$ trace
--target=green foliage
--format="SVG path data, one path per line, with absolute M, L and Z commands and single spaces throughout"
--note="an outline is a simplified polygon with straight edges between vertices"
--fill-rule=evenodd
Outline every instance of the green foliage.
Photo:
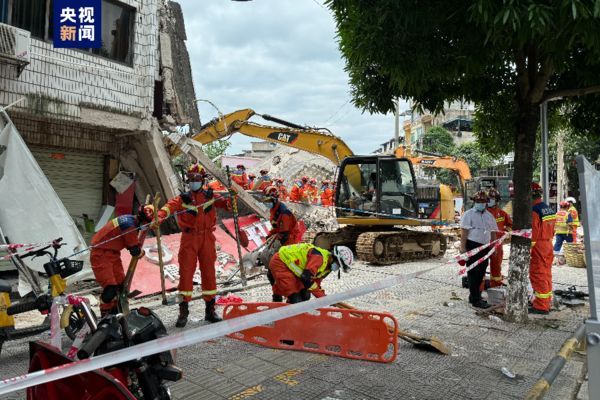
M 428 152 L 435 153 L 441 155 L 449 155 L 453 153 L 455 147 L 454 145 L 453 138 L 450 132 L 444 128 L 440 126 L 434 126 L 427 131 L 423 136 L 423 150 Z
M 493 165 L 493 158 L 481 150 L 481 145 L 475 142 L 471 142 L 469 143 L 465 143 L 458 145 L 452 155 L 458 158 L 465 160 L 468 164 L 471 171 L 473 175 L 477 175 L 480 169 L 487 168 Z
M 212 160 L 224 154 L 229 146 L 231 145 L 231 142 L 224 140 L 218 140 L 207 144 L 202 147 L 203 152 Z

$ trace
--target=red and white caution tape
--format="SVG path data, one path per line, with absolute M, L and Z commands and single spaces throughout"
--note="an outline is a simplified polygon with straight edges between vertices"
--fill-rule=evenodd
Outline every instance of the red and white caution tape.
M 408 274 L 404 274 L 376 282 L 343 292 L 330 295 L 313 300 L 276 308 L 245 316 L 191 329 L 120 350 L 87 359 L 81 360 L 47 369 L 33 372 L 0 381 L 0 395 L 80 374 L 147 356 L 213 339 L 253 327 L 288 318 L 320 308 L 368 294 L 372 292 L 398 285 L 427 273 L 439 267 L 439 266 Z
M 507 235 L 511 235 L 518 236 L 530 239 L 532 234 L 531 229 L 523 229 L 508 232 L 498 231 L 495 232 L 502 234 L 498 239 L 482 245 L 476 248 L 460 254 L 454 257 L 455 258 L 448 263 L 457 262 L 462 266 L 464 266 L 467 260 L 471 257 L 479 253 L 488 248 L 492 247 L 485 255 L 467 267 L 459 270 L 459 275 L 463 275 L 467 272 L 479 265 L 489 258 L 495 251 L 497 247 L 501 246 L 503 241 Z

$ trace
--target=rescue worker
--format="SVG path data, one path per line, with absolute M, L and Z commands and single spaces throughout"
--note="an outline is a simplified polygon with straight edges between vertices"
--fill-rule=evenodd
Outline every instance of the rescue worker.
M 552 300 L 552 274 L 553 252 L 552 239 L 554 235 L 554 228 L 556 217 L 553 211 L 547 204 L 542 201 L 543 189 L 538 183 L 533 182 L 531 185 L 531 193 L 533 201 L 532 212 L 531 258 L 529 275 L 534 294 L 532 306 L 528 308 L 529 313 L 538 314 L 548 314 L 551 308 Z
M 486 191 L 479 191 L 471 198 L 474 202 L 474 206 L 465 212 L 461 220 L 461 239 L 460 248 L 461 254 L 477 248 L 496 239 L 495 233 L 498 229 L 496 222 L 492 214 L 487 209 L 488 197 Z M 481 284 L 485 275 L 489 259 L 482 262 L 467 272 L 467 278 L 470 292 L 469 301 L 473 307 L 480 308 L 488 308 L 489 304 L 481 298 Z M 485 248 L 467 259 L 466 265 L 469 266 L 478 261 L 488 253 L 489 248 Z
M 577 208 L 575 207 L 576 201 L 573 197 L 567 197 L 566 200 L 568 202 L 570 206 L 568 210 L 573 220 L 572 227 L 572 241 L 573 243 L 577 243 L 577 228 L 579 227 L 580 223 Z
M 292 212 L 280 201 L 278 189 L 274 186 L 270 186 L 263 191 L 263 192 L 266 197 L 263 201 L 270 210 L 270 221 L 272 228 L 266 238 L 276 235 L 276 240 L 280 242 L 280 245 L 287 245 L 299 243 L 297 221 Z
M 251 190 L 249 189 L 253 188 L 256 177 L 257 176 L 253 173 L 249 173 L 248 176 L 248 190 Z
M 314 178 L 310 178 L 304 190 L 304 195 L 302 199 L 305 202 L 316 204 L 318 200 L 318 189 L 316 186 L 316 179 Z
M 259 171 L 260 175 L 260 176 L 256 178 L 256 180 L 253 185 L 253 190 L 258 190 L 263 191 L 269 186 L 271 186 L 271 179 L 269 175 L 268 176 L 268 171 L 264 169 L 263 169 Z
M 323 180 L 322 183 L 320 194 L 321 204 L 324 206 L 332 206 L 333 204 L 333 191 L 330 187 L 330 182 L 327 180 Z
M 211 175 L 207 175 L 207 189 L 210 189 L 214 191 L 226 191 L 227 189 L 222 183 Z
M 573 243 L 573 238 L 572 233 L 573 217 L 569 211 L 570 203 L 566 201 L 561 201 L 559 205 L 560 207 L 559 211 L 556 213 L 555 230 L 554 229 L 555 237 L 555 241 L 553 250 L 555 255 L 561 253 L 563 242 Z
M 243 164 L 239 164 L 233 172 L 231 172 L 231 178 L 233 182 L 234 182 L 246 190 L 251 189 L 248 185 L 248 178 L 245 171 L 246 171 L 245 167 Z
M 217 322 L 221 320 L 215 312 L 215 297 L 217 292 L 215 267 L 216 255 L 215 237 L 213 233 L 216 223 L 216 214 L 215 207 L 226 209 L 230 209 L 230 202 L 226 199 L 214 194 L 212 190 L 203 188 L 206 175 L 204 169 L 198 164 L 194 164 L 188 168 L 187 174 L 190 190 L 168 201 L 157 214 L 161 222 L 171 214 L 182 211 L 188 210 L 177 215 L 177 221 L 182 233 L 178 257 L 180 278 L 178 287 L 180 299 L 179 312 L 176 327 L 182 327 L 186 325 L 189 314 L 189 308 L 188 304 L 191 300 L 193 288 L 193 277 L 198 263 L 200 268 L 202 295 L 205 302 L 205 320 L 212 322 Z
M 284 201 L 287 200 L 288 196 L 287 190 L 284 184 L 284 179 L 280 177 L 275 180 L 275 185 L 277 188 L 279 192 L 279 197 L 280 201 Z
M 503 210 L 499 206 L 501 198 L 499 191 L 494 188 L 490 188 L 488 192 L 488 198 L 487 211 L 490 212 L 495 219 L 499 232 L 508 232 L 512 230 L 512 221 L 509 215 Z M 501 243 L 490 257 L 490 288 L 498 287 L 504 285 L 501 267 L 503 258 L 503 247 Z
M 334 246 L 332 252 L 307 243 L 302 243 L 281 247 L 270 261 L 267 276 L 272 286 L 273 296 L 273 301 L 278 302 L 283 301 L 283 297 L 287 297 L 287 302 L 292 304 L 309 300 L 312 294 L 318 298 L 325 296 L 325 292 L 321 287 L 321 281 L 331 272 L 340 271 L 348 272 L 354 260 L 352 251 L 347 246 Z
M 124 215 L 113 219 L 101 228 L 92 238 L 90 258 L 93 272 L 97 282 L 103 289 L 100 299 L 100 310 L 101 316 L 115 312 L 117 304 L 116 297 L 125 278 L 126 273 L 123 267 L 120 254 L 122 249 L 127 249 L 133 257 L 140 257 L 142 253 L 141 246 L 144 239 L 140 240 L 139 227 L 144 224 L 152 221 L 154 217 L 154 208 L 150 205 L 139 207 L 138 216 L 130 215 Z
M 289 196 L 290 201 L 298 202 L 301 201 L 304 195 L 304 191 L 306 186 L 308 182 L 308 177 L 306 176 L 302 176 L 300 180 L 296 180 L 292 186 L 292 188 L 290 192 L 290 198 Z

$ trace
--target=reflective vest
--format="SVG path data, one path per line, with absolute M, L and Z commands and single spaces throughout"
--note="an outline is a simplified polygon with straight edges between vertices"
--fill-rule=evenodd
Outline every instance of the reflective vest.
M 574 227 L 578 227 L 580 225 L 579 221 L 578 212 L 576 208 L 575 208 L 572 204 L 568 210 L 568 212 L 571 214 L 573 221 L 572 223 Z
M 571 229 L 568 224 L 568 219 L 570 215 L 571 214 L 567 211 L 565 210 L 561 210 L 556 213 L 555 232 L 557 234 L 567 234 L 571 233 Z
M 300 243 L 281 247 L 278 252 L 280 258 L 292 272 L 295 276 L 300 277 L 306 266 L 307 265 L 308 255 L 313 249 L 317 250 L 323 258 L 323 263 L 318 269 L 315 278 L 322 278 L 330 272 L 327 269 L 328 260 L 330 256 L 330 252 L 326 250 L 307 243 Z

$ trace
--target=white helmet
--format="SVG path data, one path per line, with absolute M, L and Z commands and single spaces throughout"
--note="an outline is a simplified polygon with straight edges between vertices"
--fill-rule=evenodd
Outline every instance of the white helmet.
M 333 256 L 335 257 L 335 261 L 337 261 L 337 266 L 335 266 L 336 263 L 332 264 L 333 272 L 341 267 L 344 272 L 348 272 L 354 260 L 353 252 L 349 247 L 345 246 L 334 246 L 333 251 Z
M 576 201 L 574 197 L 567 197 L 565 200 L 568 202 L 573 203 L 571 204 L 576 204 Z

